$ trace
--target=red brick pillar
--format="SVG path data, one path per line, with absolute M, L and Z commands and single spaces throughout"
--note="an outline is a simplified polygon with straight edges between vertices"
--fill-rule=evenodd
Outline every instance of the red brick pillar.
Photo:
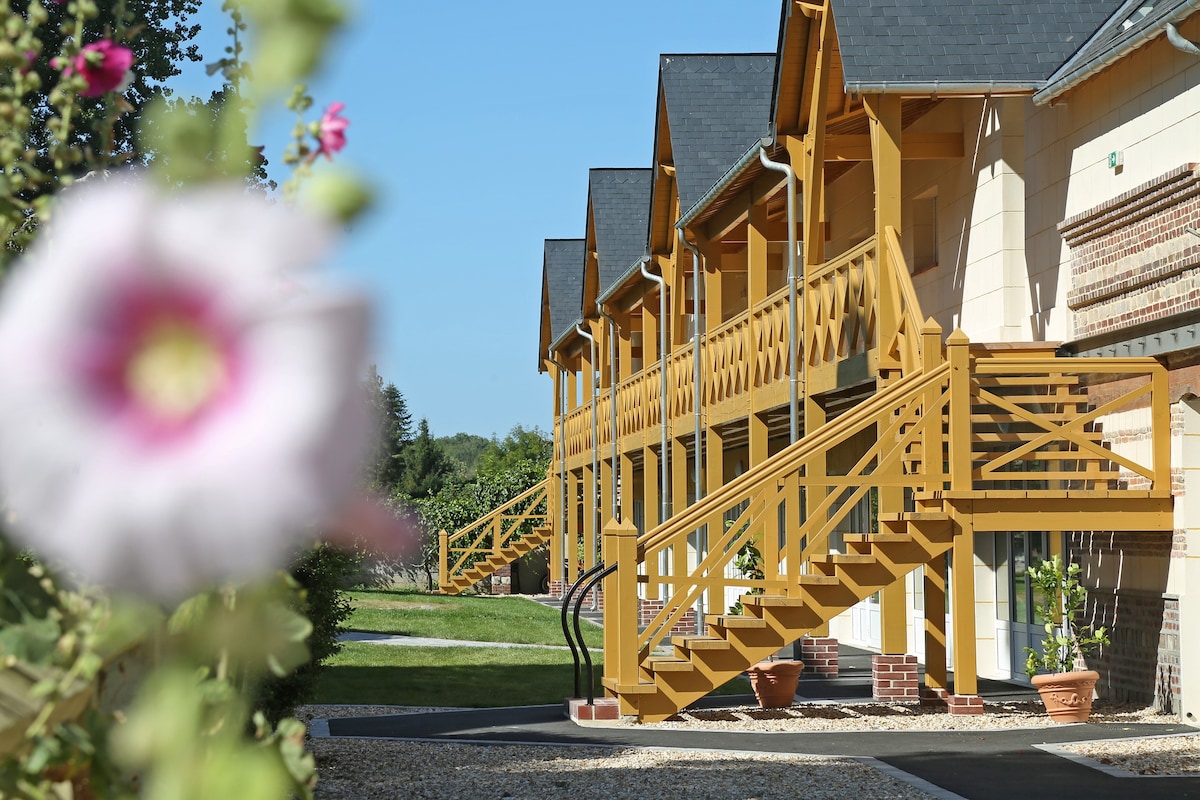
M 837 677 L 839 673 L 838 639 L 831 637 L 813 637 L 805 636 L 800 641 L 800 659 L 804 664 L 804 672 L 822 677 Z
M 491 583 L 491 595 L 507 595 L 511 593 L 511 565 L 506 565 L 499 568 L 492 574 Z
M 916 655 L 873 655 L 872 660 L 872 693 L 874 699 L 883 701 L 916 702 L 920 700 L 918 678 L 918 667 Z

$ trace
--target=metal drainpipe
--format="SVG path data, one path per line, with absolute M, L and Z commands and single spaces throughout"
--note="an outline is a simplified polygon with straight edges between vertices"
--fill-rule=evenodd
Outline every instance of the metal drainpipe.
M 553 348 L 549 348 L 547 355 L 549 361 L 560 370 L 559 389 L 559 406 L 561 412 L 559 416 L 560 480 L 560 497 L 561 527 L 560 532 L 564 545 L 564 561 L 559 565 L 564 591 L 568 581 L 569 573 L 565 557 L 567 557 L 566 539 L 568 527 L 567 522 L 567 487 L 565 479 L 566 470 L 565 465 L 567 453 L 565 436 L 566 398 L 566 386 L 561 374 L 568 371 L 566 367 L 555 359 L 553 355 Z
M 590 495 L 593 506 L 593 511 L 591 523 L 592 529 L 592 541 L 593 559 L 595 559 L 594 551 L 599 532 L 597 524 L 598 513 L 597 492 L 598 452 L 599 448 L 596 379 L 596 343 L 594 337 L 587 332 L 577 322 L 576 331 L 590 342 L 591 362 L 592 368 L 590 392 L 592 409 L 592 433 L 593 437 L 592 458 L 592 478 L 590 490 Z M 595 607 L 595 599 L 593 595 L 593 610 Z
M 701 348 L 700 309 L 705 297 L 704 284 L 706 277 L 701 275 L 700 256 L 698 248 L 686 240 L 684 232 L 681 228 L 676 228 L 678 243 L 692 253 L 694 284 L 693 335 L 694 384 L 693 391 L 694 419 L 694 467 L 695 501 L 698 502 L 703 497 L 702 478 L 702 395 L 703 376 L 701 364 Z M 705 525 L 697 530 L 696 552 L 698 565 L 702 560 L 707 552 L 708 531 Z M 705 626 L 704 619 L 705 596 L 703 593 L 696 603 L 697 634 L 703 634 Z
M 788 266 L 789 310 L 789 424 L 790 443 L 795 443 L 798 439 L 798 328 L 796 274 L 797 247 L 796 224 L 796 180 L 794 171 L 788 164 L 773 161 L 768 158 L 764 149 L 760 149 L 759 154 L 762 165 L 768 169 L 785 173 L 787 183 Z
M 615 319 L 604 311 L 601 302 L 597 301 L 596 305 L 599 315 L 609 322 L 610 329 L 610 388 L 611 398 L 610 402 L 611 410 L 611 470 L 612 474 L 611 503 L 613 514 L 617 521 L 621 521 L 621 514 L 618 505 L 618 425 L 616 396 L 617 382 L 617 359 L 616 338 L 618 327 Z
M 667 418 L 668 412 L 667 383 L 666 286 L 665 279 L 648 271 L 647 266 L 649 258 L 647 257 L 642 260 L 640 267 L 641 274 L 646 278 L 658 284 L 660 292 L 659 345 L 661 386 L 660 391 L 661 414 L 660 425 L 661 434 L 660 473 L 660 525 L 669 517 L 668 484 L 669 475 L 667 467 L 669 460 L 667 445 Z

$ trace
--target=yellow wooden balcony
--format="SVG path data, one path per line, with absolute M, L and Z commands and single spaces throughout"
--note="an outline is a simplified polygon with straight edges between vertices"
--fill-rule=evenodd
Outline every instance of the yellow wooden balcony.
M 920 309 L 904 269 L 896 232 L 888 227 L 883 236 L 871 238 L 812 271 L 799 294 L 804 308 L 796 312 L 806 320 L 799 350 L 806 355 L 803 367 L 810 393 L 837 388 L 839 366 L 853 359 L 861 360 L 863 376 L 874 376 L 880 368 L 911 370 L 917 366 Z M 756 306 L 730 319 L 701 338 L 703 406 L 709 425 L 744 417 L 749 409 L 759 413 L 787 403 L 789 394 L 789 327 L 788 290 L 785 285 Z M 655 441 L 663 418 L 659 360 L 619 382 L 615 390 L 618 444 L 622 450 L 640 446 L 646 440 Z M 566 414 L 563 426 L 569 468 L 577 468 L 591 459 L 593 448 L 611 448 L 613 391 L 605 389 L 595 398 L 595 416 L 590 399 Z M 695 412 L 695 371 L 693 342 L 674 349 L 667 359 L 667 425 L 688 425 Z M 895 287 L 881 307 L 878 301 L 883 280 L 882 267 L 897 275 L 889 285 Z M 895 329 L 882 348 L 878 337 L 881 329 Z

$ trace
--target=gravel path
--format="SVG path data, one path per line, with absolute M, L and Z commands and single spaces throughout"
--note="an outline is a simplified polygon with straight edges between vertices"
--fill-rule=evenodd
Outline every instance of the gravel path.
M 612 800 L 627 798 L 687 797 L 691 800 L 757 799 L 802 797 L 817 800 L 851 797 L 924 800 L 955 797 L 869 759 L 748 753 L 744 752 L 564 746 L 481 745 L 360 739 L 311 738 L 309 744 L 317 759 L 320 776 L 316 800 L 370 800 L 374 798 L 458 798 Z M 745 731 L 969 730 L 1051 727 L 1037 703 L 989 704 L 983 716 L 957 717 L 909 705 L 834 702 L 806 704 L 787 709 L 766 711 L 752 707 L 688 712 L 678 718 L 645 726 L 671 729 Z M 1200 737 L 1175 736 L 1079 743 L 1059 746 L 1065 752 L 1139 775 L 1200 775 Z M 384 706 L 305 706 L 296 713 L 302 720 L 404 713 L 436 713 L 445 709 Z M 1172 722 L 1173 718 L 1145 709 L 1097 705 L 1092 718 L 1100 722 Z

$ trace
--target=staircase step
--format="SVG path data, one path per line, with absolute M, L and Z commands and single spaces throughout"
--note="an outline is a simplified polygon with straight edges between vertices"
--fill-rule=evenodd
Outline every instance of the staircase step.
M 760 629 L 768 627 L 766 621 L 759 618 L 742 615 L 706 615 L 705 620 L 706 624 L 729 629 Z
M 838 579 L 834 576 L 810 573 L 800 575 L 797 583 L 801 586 L 835 586 L 839 584 Z
M 773 607 L 797 607 L 805 605 L 803 598 L 774 595 L 763 595 L 745 595 L 741 597 L 743 605 L 750 606 Z
M 877 516 L 880 522 L 935 521 L 947 521 L 951 518 L 948 513 L 941 511 L 906 511 L 895 513 L 881 513 Z
M 724 638 L 696 635 L 698 636 L 674 636 L 671 640 L 672 644 L 677 647 L 695 651 L 704 650 L 728 650 L 731 646 L 730 642 Z
M 816 564 L 822 564 L 822 563 L 835 565 L 842 564 L 871 564 L 877 561 L 876 556 L 869 554 L 849 553 L 845 554 L 839 553 L 815 554 L 810 561 Z
M 695 670 L 695 666 L 690 660 L 668 657 L 651 656 L 644 663 L 647 668 L 653 672 L 691 672 Z
M 619 694 L 653 694 L 657 692 L 657 687 L 655 683 L 651 682 L 644 682 L 625 684 L 618 684 L 614 678 L 604 677 L 602 680 L 602 686 Z
M 850 543 L 881 543 L 890 542 L 905 543 L 910 542 L 914 539 L 910 533 L 896 533 L 880 532 L 882 533 L 848 534 L 843 534 L 843 541 Z

